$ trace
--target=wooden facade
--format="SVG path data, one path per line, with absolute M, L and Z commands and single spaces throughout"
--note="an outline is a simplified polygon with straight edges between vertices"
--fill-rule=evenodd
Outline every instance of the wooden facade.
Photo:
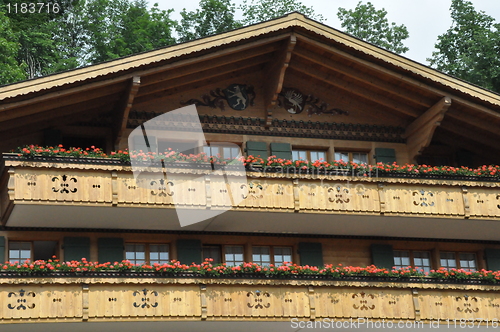
M 167 127 L 170 136 L 152 135 L 146 146 L 157 153 L 177 144 L 193 143 L 195 153 L 230 142 L 245 155 L 271 156 L 316 155 L 330 162 L 340 158 L 367 163 L 421 164 L 475 167 L 500 163 L 500 96 L 384 50 L 294 13 L 272 21 L 197 40 L 76 70 L 0 87 L 0 150 L 4 152 L 0 178 L 0 258 L 12 262 L 15 247 L 30 252 L 30 259 L 57 257 L 61 259 L 124 260 L 127 246 L 139 245 L 149 255 L 151 246 L 161 245 L 170 259 L 199 263 L 216 252 L 221 263 L 228 263 L 225 250 L 236 247 L 244 262 L 256 260 L 255 248 L 267 248 L 271 264 L 278 248 L 288 253 L 281 255 L 301 265 L 388 266 L 398 257 L 413 266 L 422 256 L 428 270 L 449 267 L 500 270 L 500 184 L 498 177 L 486 178 L 436 175 L 427 176 L 290 169 L 281 167 L 247 168 L 245 184 L 231 185 L 218 175 L 241 177 L 237 172 L 214 170 L 205 164 L 188 170 L 180 163 L 168 165 L 178 179 L 157 185 L 165 176 L 164 168 L 145 165 L 141 170 L 151 181 L 136 180 L 133 167 L 111 159 L 25 158 L 9 151 L 23 145 L 101 147 L 107 152 L 141 147 L 128 145 L 132 130 L 150 125 Z M 110 273 L 105 276 L 15 276 L 0 272 L 0 323 L 121 322 L 139 321 L 190 322 L 202 321 L 269 322 L 365 319 L 431 323 L 436 320 L 483 319 L 490 322 L 499 316 L 500 288 L 496 284 L 432 282 L 425 278 L 411 281 L 281 279 L 245 277 L 231 278 L 165 277 Z M 205 139 L 178 132 L 191 126 L 182 116 L 174 124 L 162 123 L 157 117 L 189 104 L 195 104 Z M 231 211 L 182 228 L 175 211 L 186 208 L 204 211 Z M 224 198 L 228 191 L 242 196 L 231 204 Z M 177 181 L 185 183 L 180 190 Z

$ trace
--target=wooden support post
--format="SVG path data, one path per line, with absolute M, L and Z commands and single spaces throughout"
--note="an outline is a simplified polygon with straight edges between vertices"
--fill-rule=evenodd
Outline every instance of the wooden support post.
M 129 114 L 133 104 L 134 99 L 139 89 L 141 81 L 140 76 L 136 76 L 131 79 L 130 85 L 126 93 L 120 103 L 119 103 L 117 115 L 115 121 L 115 125 L 114 132 L 116 133 L 115 140 L 115 148 L 118 148 L 119 143 L 122 137 L 127 125 L 128 119 Z
M 470 217 L 470 206 L 468 194 L 468 188 L 465 186 L 463 186 L 462 189 L 462 193 L 464 208 L 464 217 L 465 219 L 469 219 Z
M 286 70 L 288 68 L 293 50 L 295 46 L 297 38 L 294 34 L 291 34 L 287 42 L 282 49 L 278 51 L 278 55 L 275 57 L 276 61 L 271 61 L 264 72 L 267 77 L 265 78 L 264 91 L 264 98 L 266 114 L 266 127 L 271 126 L 272 116 L 271 108 L 275 106 L 278 96 L 282 89 Z
M 404 136 L 407 140 L 407 144 L 409 149 L 409 158 L 414 161 L 418 155 L 420 155 L 425 147 L 429 146 L 436 128 L 440 125 L 443 118 L 451 103 L 451 98 L 446 96 L 430 108 L 423 114 L 413 121 L 406 129 Z
M 205 284 L 201 284 L 200 287 L 200 291 L 201 317 L 202 320 L 206 320 L 207 318 L 207 300 L 206 293 L 207 287 Z
M 420 309 L 420 305 L 418 295 L 418 290 L 416 289 L 412 289 L 412 297 L 414 306 L 415 320 L 420 320 L 420 316 L 421 314 Z
M 82 321 L 88 321 L 89 315 L 89 285 L 87 284 L 82 284 Z
M 314 321 L 316 318 L 316 310 L 314 292 L 314 288 L 311 286 L 309 286 L 308 289 L 309 300 L 310 312 L 310 320 Z
M 118 176 L 116 171 L 112 171 L 111 174 L 112 192 L 112 206 L 117 206 L 118 202 L 118 179 L 117 181 Z

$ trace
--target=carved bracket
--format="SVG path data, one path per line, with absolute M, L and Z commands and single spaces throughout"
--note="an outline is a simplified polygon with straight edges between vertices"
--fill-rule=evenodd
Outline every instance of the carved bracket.
M 240 84 L 230 84 L 226 89 L 216 88 L 215 90 L 211 90 L 209 94 L 204 95 L 199 99 L 191 99 L 187 101 L 181 101 L 181 105 L 189 105 L 194 104 L 197 106 L 205 106 L 213 108 L 218 108 L 224 111 L 225 107 L 224 100 L 234 110 L 241 111 L 245 109 L 249 106 L 253 106 L 256 95 L 252 85 Z

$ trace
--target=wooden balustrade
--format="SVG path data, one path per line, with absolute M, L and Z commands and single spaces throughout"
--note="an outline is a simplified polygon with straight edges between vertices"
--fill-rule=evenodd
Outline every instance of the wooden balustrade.
M 391 321 L 418 321 L 427 322 L 435 320 L 482 320 L 491 322 L 500 317 L 500 287 L 493 285 L 473 285 L 362 281 L 232 279 L 152 278 L 109 277 L 105 278 L 65 277 L 10 278 L 0 278 L 0 323 L 58 321 L 101 321 L 169 319 L 176 320 L 228 320 L 249 321 L 260 320 L 279 321 L 295 319 L 304 320 L 315 320 L 328 319 L 344 320 L 361 318 Z
M 151 169 L 142 173 L 140 178 L 136 181 L 130 167 L 107 165 L 69 164 L 12 161 L 6 160 L 5 174 L 8 178 L 1 191 L 3 214 L 8 204 L 52 204 L 102 206 L 132 206 L 166 208 L 193 208 L 226 209 L 232 206 L 232 210 L 283 212 L 358 214 L 453 218 L 500 219 L 500 182 L 378 177 L 363 177 L 305 174 L 292 174 L 248 172 L 246 180 L 228 172 L 229 178 L 225 178 L 219 173 L 200 169 L 193 174 L 181 169 L 173 177 L 167 176 L 159 169 Z

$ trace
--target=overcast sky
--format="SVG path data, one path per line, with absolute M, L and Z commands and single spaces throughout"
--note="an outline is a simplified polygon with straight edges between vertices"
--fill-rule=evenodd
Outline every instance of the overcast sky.
M 438 35 L 443 34 L 451 25 L 450 13 L 449 8 L 452 0 L 370 0 L 376 9 L 386 8 L 389 21 L 406 25 L 410 36 L 404 43 L 410 50 L 403 55 L 420 63 L 427 64 L 426 58 L 431 56 Z M 322 14 L 326 20 L 324 23 L 340 30 L 340 23 L 336 15 L 339 7 L 354 9 L 359 0 L 302 0 L 305 5 L 313 7 L 316 13 Z M 173 19 L 180 20 L 179 12 L 184 8 L 189 11 L 195 10 L 198 6 L 199 0 L 149 0 L 151 4 L 158 2 L 161 9 L 175 9 Z M 496 22 L 500 23 L 500 0 L 471 0 L 476 10 L 481 10 L 495 18 Z M 232 0 L 238 6 L 243 0 Z

